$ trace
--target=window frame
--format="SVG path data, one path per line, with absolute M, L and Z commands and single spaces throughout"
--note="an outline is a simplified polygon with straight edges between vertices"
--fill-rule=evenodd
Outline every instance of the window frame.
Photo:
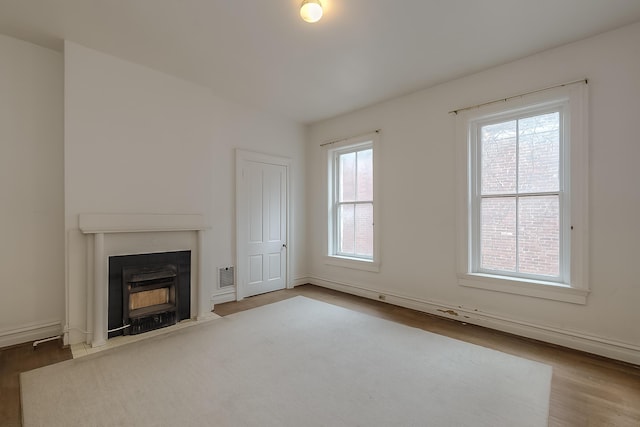
M 570 169 L 569 156 L 566 152 L 565 136 L 569 131 L 565 117 L 568 107 L 568 100 L 559 100 L 558 102 L 511 111 L 501 114 L 493 114 L 489 117 L 482 116 L 469 121 L 470 178 L 471 220 L 470 250 L 473 255 L 471 259 L 471 271 L 478 273 L 549 282 L 564 283 L 569 281 L 570 273 L 567 260 L 570 259 L 570 241 L 569 228 L 565 225 L 570 223 L 570 207 L 566 201 L 570 199 L 570 190 L 566 182 L 565 173 Z M 517 200 L 532 195 L 557 195 L 559 204 L 559 274 L 555 276 L 547 276 L 535 274 L 488 269 L 481 266 L 481 201 L 485 198 L 505 198 L 512 197 Z M 482 194 L 481 187 L 482 161 L 480 132 L 483 126 L 528 118 L 555 112 L 559 113 L 560 119 L 559 164 L 559 187 L 557 191 L 537 192 L 521 192 L 518 188 L 512 193 L 487 196 Z M 518 213 L 516 210 L 516 253 L 518 249 L 517 243 L 521 236 L 518 229 L 517 222 Z M 516 153 L 516 163 L 520 154 Z
M 458 183 L 458 235 L 457 253 L 459 285 L 464 286 L 580 304 L 585 304 L 588 293 L 588 206 L 587 199 L 588 181 L 587 84 L 579 84 L 550 89 L 521 97 L 460 112 L 456 117 Z M 560 234 L 560 277 L 554 278 L 530 274 L 509 274 L 480 268 L 479 232 L 480 204 L 478 199 L 480 176 L 479 130 L 482 125 L 541 114 L 561 110 L 562 139 L 560 150 Z
M 327 238 L 325 244 L 325 264 L 342 267 L 374 272 L 378 272 L 380 264 L 379 235 L 379 204 L 378 185 L 379 177 L 378 158 L 379 132 L 374 132 L 369 134 L 342 140 L 325 146 L 327 155 L 326 160 L 327 194 Z M 373 200 L 365 202 L 373 204 L 373 253 L 371 257 L 361 257 L 337 252 L 337 240 L 339 231 L 337 225 L 337 213 L 339 185 L 338 172 L 339 168 L 336 163 L 340 155 L 370 149 L 372 150 L 373 170 Z M 343 204 L 361 203 L 357 202 L 344 202 Z
M 331 244 L 332 250 L 332 256 L 369 261 L 373 260 L 373 246 L 371 256 L 360 255 L 353 253 L 341 252 L 337 246 L 340 239 L 339 218 L 339 208 L 346 205 L 353 205 L 355 210 L 355 205 L 371 205 L 372 211 L 375 205 L 372 192 L 372 199 L 366 200 L 340 201 L 340 177 L 341 173 L 340 158 L 344 155 L 355 153 L 357 158 L 358 153 L 369 150 L 372 150 L 372 162 L 373 160 L 373 146 L 372 142 L 367 142 L 333 150 L 333 179 L 332 210 L 333 235 Z M 356 171 L 357 169 L 357 161 L 356 163 Z

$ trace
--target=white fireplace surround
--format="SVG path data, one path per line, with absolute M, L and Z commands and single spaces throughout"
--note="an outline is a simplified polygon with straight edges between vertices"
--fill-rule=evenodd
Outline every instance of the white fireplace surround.
M 190 250 L 192 254 L 191 293 L 191 318 L 204 319 L 212 314 L 206 286 L 205 263 L 203 259 L 203 233 L 208 228 L 205 224 L 204 216 L 200 214 L 79 214 L 79 228 L 83 234 L 93 236 L 93 245 L 87 244 L 88 279 L 87 306 L 92 310 L 87 310 L 87 343 L 94 347 L 105 345 L 107 340 L 108 310 L 108 256 L 184 250 Z

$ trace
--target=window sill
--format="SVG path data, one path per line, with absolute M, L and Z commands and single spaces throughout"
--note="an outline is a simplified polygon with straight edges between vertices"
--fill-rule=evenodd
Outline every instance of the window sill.
M 501 276 L 473 273 L 475 274 L 467 273 L 458 275 L 458 283 L 462 286 L 520 295 L 565 302 L 584 305 L 586 304 L 587 297 L 590 291 L 586 289 L 573 288 L 568 286 L 552 282 L 512 278 L 506 278 Z
M 335 266 L 359 270 L 374 272 L 379 272 L 379 262 L 372 261 L 353 258 L 336 256 L 325 256 L 325 264 Z

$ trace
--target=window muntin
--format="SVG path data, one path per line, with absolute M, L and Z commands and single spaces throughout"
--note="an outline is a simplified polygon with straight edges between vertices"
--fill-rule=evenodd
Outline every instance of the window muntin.
M 332 197 L 332 222 L 330 255 L 371 261 L 374 257 L 374 241 L 373 218 L 374 207 L 373 192 L 373 144 L 372 141 L 333 151 L 333 179 L 334 187 Z
M 567 168 L 563 167 L 565 138 L 564 125 L 564 103 L 558 103 L 541 110 L 531 109 L 515 113 L 509 112 L 483 120 L 482 118 L 470 123 L 471 151 L 475 154 L 471 172 L 471 204 L 472 208 L 470 256 L 472 272 L 556 282 L 568 282 L 568 249 L 565 245 L 565 217 L 568 213 L 565 180 L 562 175 Z

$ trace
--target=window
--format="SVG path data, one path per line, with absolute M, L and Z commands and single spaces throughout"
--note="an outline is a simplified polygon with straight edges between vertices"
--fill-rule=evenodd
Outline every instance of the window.
M 472 123 L 470 130 L 474 155 L 471 175 L 473 192 L 471 201 L 474 220 L 472 239 L 474 270 L 479 272 L 535 278 L 562 283 L 563 273 L 560 269 L 562 254 L 566 253 L 561 228 L 563 215 L 566 211 L 564 204 L 565 197 L 560 154 L 564 146 L 563 117 L 564 105 L 556 105 L 546 111 L 520 113 L 515 117 Z
M 334 168 L 335 174 L 334 181 L 335 185 L 333 211 L 334 255 L 356 258 L 373 259 L 373 150 L 371 144 L 366 145 L 354 148 L 348 148 L 334 153 Z
M 463 285 L 585 304 L 588 290 L 586 284 L 586 181 L 586 97 L 583 90 L 573 87 L 524 97 L 518 101 L 482 108 L 463 115 L 458 125 L 464 135 L 464 174 L 467 178 L 463 194 L 465 208 L 459 254 L 461 260 L 460 283 Z
M 374 154 L 377 133 L 360 138 L 354 138 L 329 145 L 328 154 L 328 180 L 329 206 L 327 255 L 329 263 L 354 268 L 377 271 L 378 262 L 377 239 L 374 220 L 376 208 L 375 201 L 374 171 L 375 167 Z

